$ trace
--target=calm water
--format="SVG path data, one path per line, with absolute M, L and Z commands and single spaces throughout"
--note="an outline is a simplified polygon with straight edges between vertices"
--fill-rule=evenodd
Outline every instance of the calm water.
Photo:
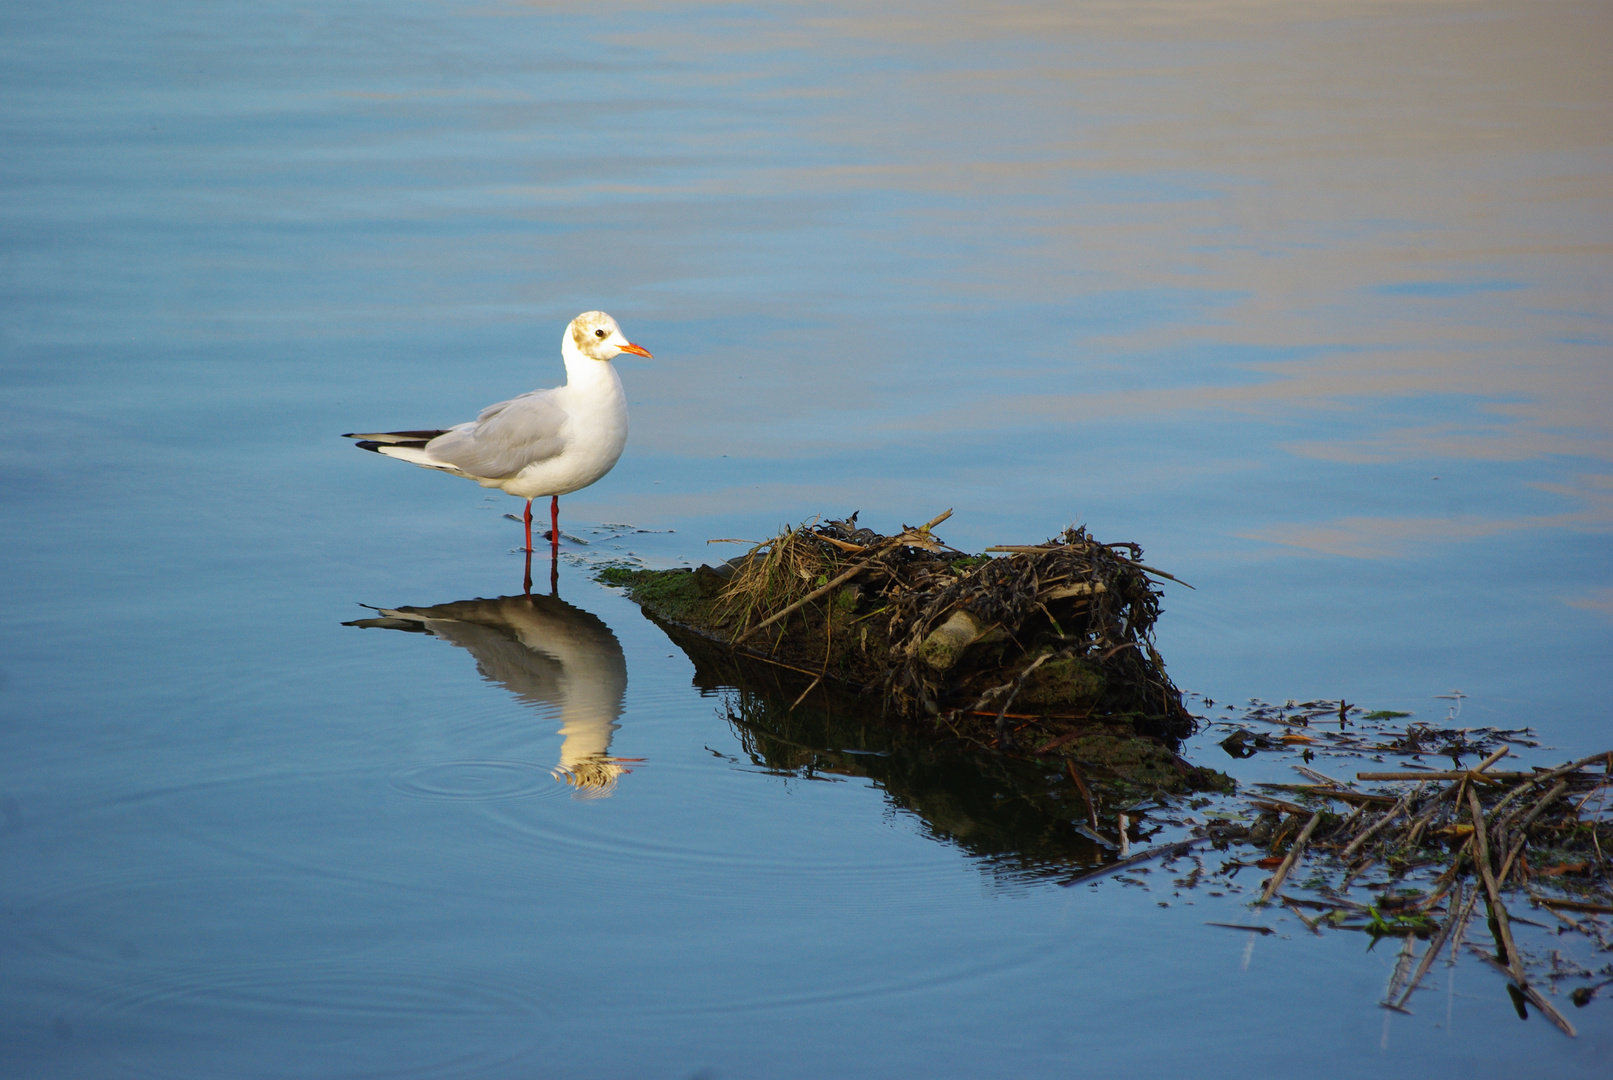
M 1178 682 L 1219 699 L 1329 696 L 1441 718 L 1460 689 L 1463 722 L 1537 727 L 1557 760 L 1613 745 L 1613 355 L 1613 16 L 1602 3 L 1160 1 L 1137 4 L 100 3 L 67 1 L 0 12 L 0 552 L 0 1074 L 22 1077 L 744 1077 L 1202 1074 L 1602 1076 L 1613 1053 L 1613 1005 L 1574 1010 L 1578 1041 L 1514 1018 L 1499 980 L 1473 965 L 1437 970 L 1413 1017 L 1375 1007 L 1394 958 L 1345 935 L 1314 938 L 1232 896 L 1194 904 L 1118 884 L 1068 889 L 1011 870 L 1032 842 L 968 830 L 994 792 L 866 731 L 824 727 L 838 772 L 768 767 L 735 692 L 694 686 L 691 662 L 586 568 L 607 556 L 667 566 L 713 558 L 707 537 L 763 537 L 786 521 L 856 510 L 881 530 L 955 508 L 942 534 L 960 547 L 1039 540 L 1078 520 L 1198 586 L 1169 593 L 1160 644 Z M 488 602 L 366 628 L 363 606 L 447 605 L 519 591 L 514 500 L 351 450 L 337 432 L 437 425 L 559 376 L 558 336 L 571 315 L 599 306 L 657 358 L 621 361 L 635 429 L 617 470 L 561 507 L 571 534 L 557 600 L 526 610 Z M 1204 927 L 1206 919 L 1278 926 L 1272 939 Z M 577 764 L 602 750 L 633 761 L 589 774 Z

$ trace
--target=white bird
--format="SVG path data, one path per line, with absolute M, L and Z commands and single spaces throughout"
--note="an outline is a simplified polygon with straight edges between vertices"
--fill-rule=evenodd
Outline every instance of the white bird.
M 619 376 L 609 361 L 623 352 L 651 358 L 650 352 L 626 340 L 611 315 L 595 310 L 573 318 L 561 341 L 567 376 L 565 386 L 536 390 L 484 408 L 476 419 L 447 429 L 345 434 L 360 448 L 473 480 L 525 500 L 526 551 L 531 552 L 532 499 L 551 496 L 551 539 L 555 553 L 559 549 L 558 497 L 591 485 L 610 471 L 624 450 L 628 427 L 626 402 Z

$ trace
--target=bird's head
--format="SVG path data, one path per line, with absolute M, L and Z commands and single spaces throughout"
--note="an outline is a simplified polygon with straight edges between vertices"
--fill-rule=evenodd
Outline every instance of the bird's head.
M 573 319 L 568 328 L 569 338 L 578 351 L 588 358 L 600 361 L 607 361 L 624 352 L 648 358 L 652 356 L 647 350 L 628 341 L 622 333 L 612 317 L 601 311 L 590 311 L 582 314 Z

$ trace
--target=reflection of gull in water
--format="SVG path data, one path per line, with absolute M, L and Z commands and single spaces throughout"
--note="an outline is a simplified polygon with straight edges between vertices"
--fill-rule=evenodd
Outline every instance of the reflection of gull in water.
M 607 755 L 622 710 L 627 678 L 624 654 L 614 634 L 601 619 L 556 597 L 523 595 L 398 609 L 377 609 L 382 617 L 354 621 L 343 625 L 429 632 L 471 652 L 483 677 L 500 684 L 529 704 L 556 706 L 563 724 L 558 731 L 564 738 L 554 775 L 576 787 L 578 798 L 608 796 L 630 760 Z

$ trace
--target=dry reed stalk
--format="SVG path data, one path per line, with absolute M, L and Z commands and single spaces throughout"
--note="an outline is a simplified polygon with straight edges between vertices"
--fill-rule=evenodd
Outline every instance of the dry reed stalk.
M 736 605 L 743 604 L 739 620 L 741 627 L 762 604 L 784 599 L 774 595 L 773 587 L 780 576 L 791 587 L 797 580 L 813 580 L 829 574 L 821 556 L 802 547 L 831 539 L 805 529 L 787 531 L 768 543 L 768 550 L 758 566 L 754 556 L 745 562 L 724 591 L 724 606 L 731 612 Z M 929 534 L 930 530 L 952 515 L 950 508 L 917 529 L 905 528 L 899 536 L 882 538 L 880 542 L 860 548 L 868 557 L 770 615 L 761 622 L 740 630 L 731 643 L 736 644 L 785 618 L 849 581 L 858 574 L 877 567 L 879 557 L 904 547 L 940 550 L 940 546 Z M 789 564 L 781 575 L 779 565 L 784 563 Z M 785 588 L 785 597 L 791 595 L 794 588 Z
M 1293 867 L 1304 850 L 1321 817 L 1320 811 L 1313 813 L 1298 837 L 1294 842 L 1279 868 L 1264 890 L 1259 903 L 1263 905 L 1268 903 Z
M 1577 1038 L 1577 1032 L 1573 1025 L 1546 999 L 1530 984 L 1524 982 L 1520 984 L 1512 972 L 1476 946 L 1469 943 L 1468 948 L 1485 963 L 1500 973 L 1512 979 L 1522 994 L 1568 1036 Z
M 1357 851 L 1369 840 L 1401 814 L 1411 802 L 1423 789 L 1424 785 L 1419 783 L 1416 788 L 1406 794 L 1379 820 L 1358 835 L 1340 854 L 1340 860 L 1346 860 Z
M 1514 980 L 1522 987 L 1526 981 L 1523 973 L 1522 962 L 1512 938 L 1507 910 L 1499 894 L 1499 886 L 1492 866 L 1486 835 L 1486 821 L 1475 790 L 1471 786 L 1468 790 L 1469 805 L 1472 816 L 1475 859 L 1480 871 L 1500 945 L 1504 951 L 1508 969 L 1513 973 Z

